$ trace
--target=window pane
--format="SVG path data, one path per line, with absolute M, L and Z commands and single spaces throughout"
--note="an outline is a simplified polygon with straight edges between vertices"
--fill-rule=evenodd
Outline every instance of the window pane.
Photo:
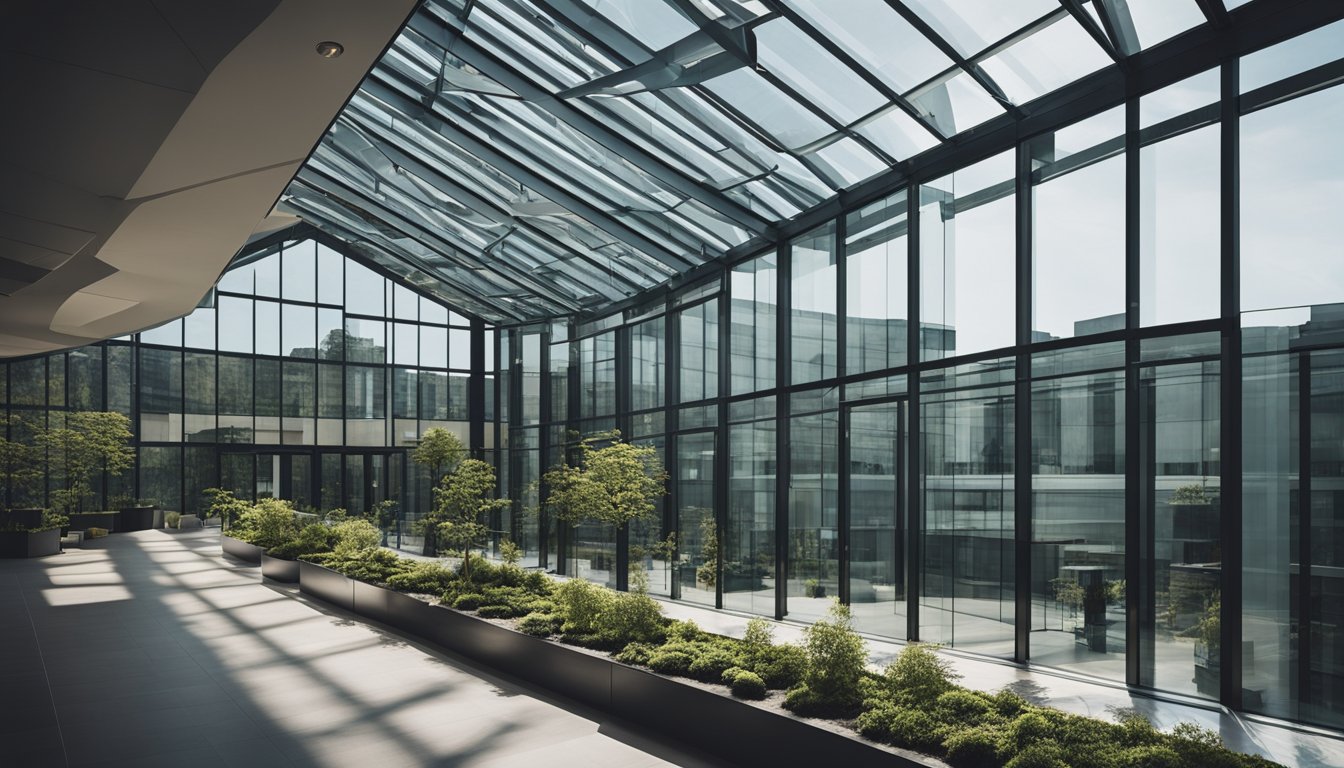
M 320 359 L 339 361 L 343 359 L 344 351 L 344 333 L 342 327 L 342 314 L 340 310 L 324 308 L 318 308 L 317 313 L 317 335 L 318 347 L 317 352 Z
M 791 242 L 791 329 L 792 383 L 796 384 L 834 377 L 836 370 L 836 267 L 835 226 L 832 222 Z
M 907 311 L 907 193 L 902 192 L 848 214 L 846 224 L 846 373 L 862 373 L 902 365 L 906 363 Z
M 766 616 L 774 614 L 776 459 L 776 429 L 773 421 L 754 422 L 730 427 L 729 503 L 727 526 L 722 538 L 724 548 L 722 582 L 724 608 Z
M 281 287 L 284 299 L 305 302 L 312 302 L 316 301 L 315 245 L 311 240 L 284 247 L 282 255 L 283 273 Z
M 385 324 L 381 321 L 367 320 L 347 317 L 345 342 L 346 350 L 346 359 L 351 362 L 378 363 L 386 363 L 385 346 Z
M 1220 142 L 1221 126 L 1214 125 L 1142 148 L 1140 155 L 1141 221 L 1140 245 L 1141 317 L 1143 326 L 1219 317 L 1220 311 Z
M 339 305 L 343 303 L 344 257 L 333 250 L 322 244 L 317 244 L 317 300 L 322 303 Z
M 314 339 L 315 325 L 315 312 L 312 307 L 289 304 L 283 304 L 283 336 L 281 346 L 282 354 L 289 357 L 312 358 L 316 356 L 316 348 Z
M 276 298 L 280 297 L 280 255 L 277 251 L 253 263 L 253 270 L 255 278 L 255 295 Z
M 347 259 L 345 263 L 345 303 L 347 311 L 358 314 L 384 316 L 384 278 L 360 264 Z
M 249 299 L 221 296 L 218 300 L 219 326 L 219 350 L 226 352 L 253 353 L 253 301 Z
M 184 318 L 185 329 L 184 345 L 188 347 L 213 351 L 215 347 L 215 321 L 216 309 L 209 307 L 198 307 L 189 315 Z
M 470 345 L 471 335 L 469 330 L 453 328 L 449 330 L 448 344 L 449 367 L 461 370 L 471 370 L 471 352 Z M 492 368 L 490 359 L 491 355 L 487 352 L 487 359 L 486 370 Z
M 1242 311 L 1344 302 L 1344 269 L 1339 268 L 1344 254 L 1344 217 L 1339 215 L 1338 201 L 1344 198 L 1344 153 L 1338 150 L 1339 137 L 1344 133 L 1344 88 L 1336 87 L 1243 116 L 1240 133 L 1241 245 L 1241 305 Z
M 393 345 L 393 362 L 399 365 L 414 366 L 418 364 L 419 341 L 417 325 L 407 323 L 393 323 L 394 332 Z
M 682 402 L 691 402 L 719 395 L 718 324 L 719 299 L 713 299 L 679 312 L 680 332 L 680 398 Z
M 731 314 L 730 340 L 732 395 L 775 387 L 775 371 L 777 315 L 777 290 L 778 276 L 775 254 L 767 254 L 734 268 L 730 276 Z
M 1015 342 L 1016 295 L 1015 200 L 1012 152 L 1006 152 L 920 187 L 921 335 L 924 359 L 931 360 L 1009 346 Z
M 437 368 L 446 368 L 448 361 L 448 329 L 431 326 L 420 326 L 419 332 L 420 356 L 420 365 L 424 367 Z
M 634 326 L 631 330 L 631 410 L 638 411 L 664 405 L 665 369 L 665 320 L 661 316 Z
M 830 600 L 839 594 L 839 570 L 837 414 L 832 412 L 792 418 L 790 427 L 788 581 L 787 609 L 790 616 L 804 620 L 824 618 L 830 608 Z
M 280 355 L 280 304 L 268 301 L 256 301 L 255 308 L 256 353 L 260 355 Z

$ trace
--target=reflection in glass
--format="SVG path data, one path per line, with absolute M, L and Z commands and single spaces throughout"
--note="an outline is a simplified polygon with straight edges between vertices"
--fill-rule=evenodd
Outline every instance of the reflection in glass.
M 907 638 L 905 517 L 904 513 L 905 433 L 904 403 L 897 401 L 852 408 L 848 416 L 849 461 L 846 469 L 849 505 L 849 597 L 857 630 L 893 638 Z
M 722 576 L 723 608 L 767 616 L 775 614 L 775 571 L 776 427 L 772 420 L 730 426 L 729 438 L 729 504 L 726 529 L 722 533 L 723 559 Z
M 835 225 L 830 223 L 792 241 L 790 252 L 792 269 L 791 282 L 791 324 L 792 384 L 804 383 L 834 376 L 836 371 L 836 317 L 837 311 Z
M 906 361 L 907 317 L 907 260 L 906 217 L 907 193 L 903 191 L 849 214 L 846 221 L 845 257 L 846 261 L 846 373 L 863 373 L 903 365 Z
M 679 557 L 676 575 L 680 599 L 709 606 L 715 605 L 720 541 L 715 514 L 715 435 L 710 431 L 682 435 L 676 438 L 677 452 L 678 547 Z
M 1032 555 L 1033 559 L 1031 660 L 1123 682 L 1126 633 L 1124 376 L 1119 371 L 1035 382 L 1032 392 Z
M 631 381 L 631 409 L 636 412 L 664 405 L 664 389 L 666 380 L 665 363 L 665 319 L 661 316 L 633 326 L 630 331 L 631 359 L 630 369 Z
M 1221 262 L 1219 170 L 1221 127 L 1214 124 L 1140 149 L 1140 255 L 1141 317 L 1143 326 L 1215 318 L 1220 315 L 1220 286 Z
M 740 394 L 775 387 L 775 373 L 778 275 L 775 254 L 766 254 L 734 268 L 730 276 L 731 316 L 729 335 L 731 394 Z
M 787 613 L 795 619 L 812 620 L 824 617 L 829 610 L 831 598 L 839 596 L 838 466 L 837 445 L 838 426 L 836 412 L 831 412 L 792 418 L 790 428 L 789 495 L 787 505 L 789 518 L 787 574 Z
M 719 372 L 718 339 L 719 321 L 718 314 L 719 302 L 716 298 L 678 312 L 680 327 L 680 402 L 691 402 L 717 396 L 719 392 Z

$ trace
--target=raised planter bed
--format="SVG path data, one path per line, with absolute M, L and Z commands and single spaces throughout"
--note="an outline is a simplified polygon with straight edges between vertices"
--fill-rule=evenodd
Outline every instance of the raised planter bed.
M 301 592 L 390 627 L 424 638 L 444 648 L 612 714 L 651 728 L 738 764 L 823 764 L 920 768 L 941 764 L 907 757 L 856 737 L 821 727 L 810 722 L 732 698 L 726 691 L 722 693 L 628 666 L 608 658 L 542 639 L 454 610 L 428 604 L 407 595 L 354 580 L 320 565 L 299 561 Z
M 225 554 L 252 564 L 260 564 L 263 551 L 261 547 L 252 544 L 226 535 L 221 534 L 220 539 L 223 552 Z
M 111 533 L 120 531 L 118 525 L 119 511 L 103 511 L 101 512 L 93 512 L 77 513 L 69 515 L 68 530 L 87 530 L 91 528 L 101 528 Z
M 120 510 L 120 516 L 117 522 L 119 532 L 126 532 L 148 530 L 163 527 L 163 511 L 155 507 L 128 507 Z
M 59 553 L 61 549 L 61 532 L 59 528 L 36 532 L 20 531 L 0 531 L 0 558 L 26 558 L 41 557 Z
M 298 561 L 271 557 L 263 552 L 260 559 L 261 569 L 263 577 L 276 581 L 286 583 L 298 583 L 300 579 L 300 565 Z

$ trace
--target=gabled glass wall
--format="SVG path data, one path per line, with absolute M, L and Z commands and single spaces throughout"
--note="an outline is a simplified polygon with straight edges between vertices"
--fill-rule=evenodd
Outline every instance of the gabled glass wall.
M 540 423 L 555 440 L 546 454 L 555 461 L 576 436 L 614 427 L 658 446 L 670 472 L 669 495 L 658 514 L 623 542 L 591 525 L 553 531 L 574 559 L 554 558 L 547 567 L 617 585 L 623 546 L 657 592 L 690 602 L 799 621 L 817 619 L 833 598 L 850 603 L 863 632 L 919 640 L 1337 727 L 1344 724 L 1336 553 L 1344 490 L 1335 489 L 1344 319 L 1337 216 L 1328 213 L 1344 174 L 1331 131 L 1344 125 L 1337 53 L 1323 61 L 1234 62 L 1036 135 L 858 206 L 724 268 L 718 276 L 610 314 L 545 328 L 556 385 Z M 675 532 L 675 549 L 659 553 L 651 544 Z M 532 331 L 520 328 L 503 334 L 516 346 Z

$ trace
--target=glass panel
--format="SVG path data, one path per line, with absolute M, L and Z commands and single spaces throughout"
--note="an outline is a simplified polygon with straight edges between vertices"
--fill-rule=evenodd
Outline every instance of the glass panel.
M 1219 488 L 1220 484 L 1219 370 L 1217 362 L 1178 364 L 1140 369 L 1140 438 L 1142 483 L 1140 497 L 1144 529 L 1152 532 L 1140 556 L 1144 571 L 1140 595 L 1141 613 L 1140 684 L 1177 692 L 1218 698 L 1221 661 L 1216 647 L 1200 641 L 1201 632 L 1218 624 L 1221 580 Z
M 310 358 L 316 357 L 317 350 L 314 337 L 315 329 L 315 310 L 311 307 L 288 304 L 284 304 L 282 312 L 283 319 L 281 349 L 282 354 L 289 357 Z
M 394 330 L 393 345 L 393 362 L 398 365 L 418 366 L 419 339 L 418 334 L 418 326 L 408 323 L 392 323 L 391 325 Z
M 445 325 L 449 322 L 449 313 L 446 307 L 424 296 L 419 296 L 419 310 L 421 322 Z
M 722 587 L 724 608 L 762 615 L 775 615 L 776 453 L 776 429 L 773 420 L 732 426 L 729 435 L 729 504 L 726 529 L 723 533 L 723 560 Z
M 89 346 L 70 351 L 67 355 L 68 374 L 67 378 L 68 402 L 69 407 L 74 410 L 103 410 L 103 366 L 104 348 L 100 346 Z M 0 363 L 0 405 L 4 402 L 4 366 Z M 213 389 L 213 378 L 210 383 Z
M 569 409 L 569 393 L 570 345 L 567 343 L 551 344 L 549 361 L 550 367 L 548 374 L 550 393 L 550 419 L 554 422 L 563 422 L 567 417 Z
M 315 245 L 312 241 L 306 241 L 293 245 L 287 245 L 282 252 L 282 263 L 283 269 L 281 289 L 283 297 L 287 300 L 306 302 L 316 302 Z
M 1125 328 L 1125 230 L 1124 223 L 1125 161 L 1121 154 L 1033 186 L 1033 340 L 1067 338 Z
M 1032 550 L 1033 560 L 1031 660 L 1121 682 L 1125 680 L 1125 478 L 1124 373 L 1110 372 L 1035 383 L 1032 392 Z
M 216 345 L 215 340 L 215 319 L 216 309 L 209 307 L 198 307 L 189 315 L 184 318 L 184 343 L 186 347 L 213 351 Z
M 837 449 L 838 424 L 836 411 L 792 418 L 790 427 L 788 575 L 787 612 L 794 619 L 814 620 L 824 617 L 830 609 L 830 598 L 839 596 L 838 462 Z
M 142 332 L 139 335 L 141 343 L 178 347 L 182 347 L 182 340 L 183 326 L 182 322 L 179 318 Z
M 680 401 L 691 402 L 717 396 L 719 392 L 719 337 L 719 300 L 715 298 L 679 312 L 680 334 Z
M 711 606 L 715 604 L 720 539 L 715 518 L 715 464 L 716 442 L 714 433 L 698 433 L 680 436 L 676 439 L 677 451 L 678 548 L 677 589 L 676 596 L 689 602 Z
M 1163 121 L 1215 103 L 1219 100 L 1221 89 L 1220 69 L 1214 68 L 1141 97 L 1139 102 L 1140 128 L 1144 129 Z
M 345 323 L 345 350 L 346 358 L 349 362 L 370 363 L 386 363 L 385 334 L 385 323 L 381 321 L 367 320 L 347 317 Z
M 1014 104 L 1023 104 L 1083 77 L 1110 64 L 1111 60 L 1088 34 L 1068 14 L 1061 14 L 1059 19 L 1044 29 L 1039 30 L 1005 50 L 982 62 L 983 69 L 1003 90 Z
M 907 0 L 907 5 L 913 10 L 940 35 L 966 56 L 978 53 L 990 45 L 1057 9 L 1057 5 L 1049 0 L 1019 0 L 1008 4 L 997 0 Z
M 184 460 L 183 483 L 185 494 L 182 511 L 186 514 L 197 514 L 203 521 L 207 515 L 209 502 L 202 490 L 219 486 L 216 458 L 216 450 L 212 447 L 186 446 L 184 450 Z
M 850 409 L 847 433 L 850 443 L 847 473 L 849 508 L 849 597 L 856 627 L 861 631 L 894 638 L 908 637 L 906 601 L 906 561 L 904 499 L 905 449 L 904 403 L 892 402 Z
M 1141 148 L 1140 157 L 1140 253 L 1141 317 L 1143 326 L 1219 317 L 1220 311 L 1220 126 L 1214 125 Z
M 851 123 L 882 106 L 886 101 L 879 93 L 787 19 L 777 18 L 755 28 L 759 64 L 802 96 L 823 109 L 832 117 L 842 123 Z
M 792 383 L 799 384 L 835 376 L 837 293 L 835 226 L 832 222 L 792 241 L 790 245 L 791 263 L 791 329 Z
M 322 244 L 317 244 L 317 301 L 321 303 L 339 305 L 343 304 L 344 262 L 345 258 L 335 251 Z
M 951 66 L 951 60 L 888 5 L 880 0 L 849 0 L 839 3 L 816 0 L 788 0 L 787 4 L 791 6 L 804 18 L 897 92 L 904 92 Z M 899 56 L 889 55 L 894 50 L 902 52 Z
M 280 303 L 268 301 L 256 301 L 255 310 L 256 354 L 261 355 L 270 355 L 277 356 L 281 353 L 280 344 Z
M 398 283 L 393 283 L 393 307 L 395 319 L 414 321 L 418 319 L 419 303 L 420 303 L 418 294 L 406 287 Z
M 140 354 L 139 394 L 140 398 L 140 423 L 139 436 L 142 441 L 161 442 L 175 442 L 181 440 L 182 396 L 182 355 L 180 351 L 149 348 L 141 348 Z
M 541 420 L 541 372 L 540 367 L 541 333 L 522 333 L 521 344 L 521 400 L 522 410 L 520 415 L 522 424 L 538 424 Z
M 666 380 L 665 362 L 666 324 L 663 316 L 632 326 L 630 333 L 631 343 L 631 410 L 639 411 L 662 406 L 665 402 L 664 391 Z
M 450 328 L 448 344 L 449 367 L 461 370 L 470 370 L 471 366 L 470 357 L 471 346 L 470 341 L 470 332 L 464 329 Z M 486 364 L 486 370 L 492 369 L 491 349 L 487 347 Z
M 920 187 L 921 339 L 923 359 L 931 360 L 1012 345 L 1015 340 L 1016 277 L 1014 164 L 1011 150 Z
M 731 394 L 740 394 L 775 387 L 775 376 L 778 274 L 775 254 L 766 254 L 733 269 L 730 276 L 731 322 L 729 331 L 730 367 L 732 381 Z
M 348 312 L 377 316 L 384 316 L 384 279 L 363 265 L 347 259 L 345 263 L 345 305 Z
M 309 362 L 285 361 L 283 371 L 283 392 L 282 415 L 293 417 L 313 417 L 316 399 L 315 379 L 316 373 L 314 364 Z
M 253 301 L 249 299 L 220 296 L 218 300 L 219 328 L 219 351 L 230 352 L 253 353 Z
M 924 518 L 920 639 L 985 654 L 1008 656 L 1014 651 L 1014 499 L 1013 490 L 1014 406 L 1011 388 L 995 388 L 928 396 L 921 404 Z
M 1171 0 L 1128 0 L 1120 8 L 1126 8 L 1138 35 L 1139 42 L 1144 49 L 1204 23 L 1206 20 L 1196 3 L 1190 0 L 1175 2 Z
M 182 488 L 183 480 L 181 447 L 140 447 L 139 454 L 140 498 L 151 500 L 163 509 L 177 511 L 182 510 Z
M 1344 269 L 1340 269 L 1340 244 L 1344 239 L 1344 217 L 1339 216 L 1337 201 L 1344 196 L 1344 153 L 1338 151 L 1339 136 L 1344 132 L 1344 88 L 1335 87 L 1243 116 L 1240 129 L 1241 257 L 1241 305 L 1242 311 L 1332 303 L 1344 300 Z
M 276 298 L 280 297 L 280 254 L 276 252 L 270 254 L 254 263 L 252 267 L 255 279 L 255 295 Z
M 1243 94 L 1307 70 L 1338 60 L 1344 50 L 1344 21 L 1339 21 L 1246 56 L 1240 60 L 1240 90 Z
M 849 214 L 846 220 L 846 373 L 863 373 L 904 365 L 906 361 L 907 317 L 907 195 L 904 191 Z
M 609 332 L 578 341 L 580 369 L 579 373 L 581 398 L 580 417 L 585 418 L 610 415 L 615 412 L 615 332 Z
M 185 420 L 185 441 L 216 441 L 216 356 L 212 353 L 186 352 L 184 368 Z
M 419 340 L 420 348 L 420 363 L 421 367 L 438 368 L 446 368 L 448 364 L 448 329 L 431 326 L 420 326 L 420 336 Z

